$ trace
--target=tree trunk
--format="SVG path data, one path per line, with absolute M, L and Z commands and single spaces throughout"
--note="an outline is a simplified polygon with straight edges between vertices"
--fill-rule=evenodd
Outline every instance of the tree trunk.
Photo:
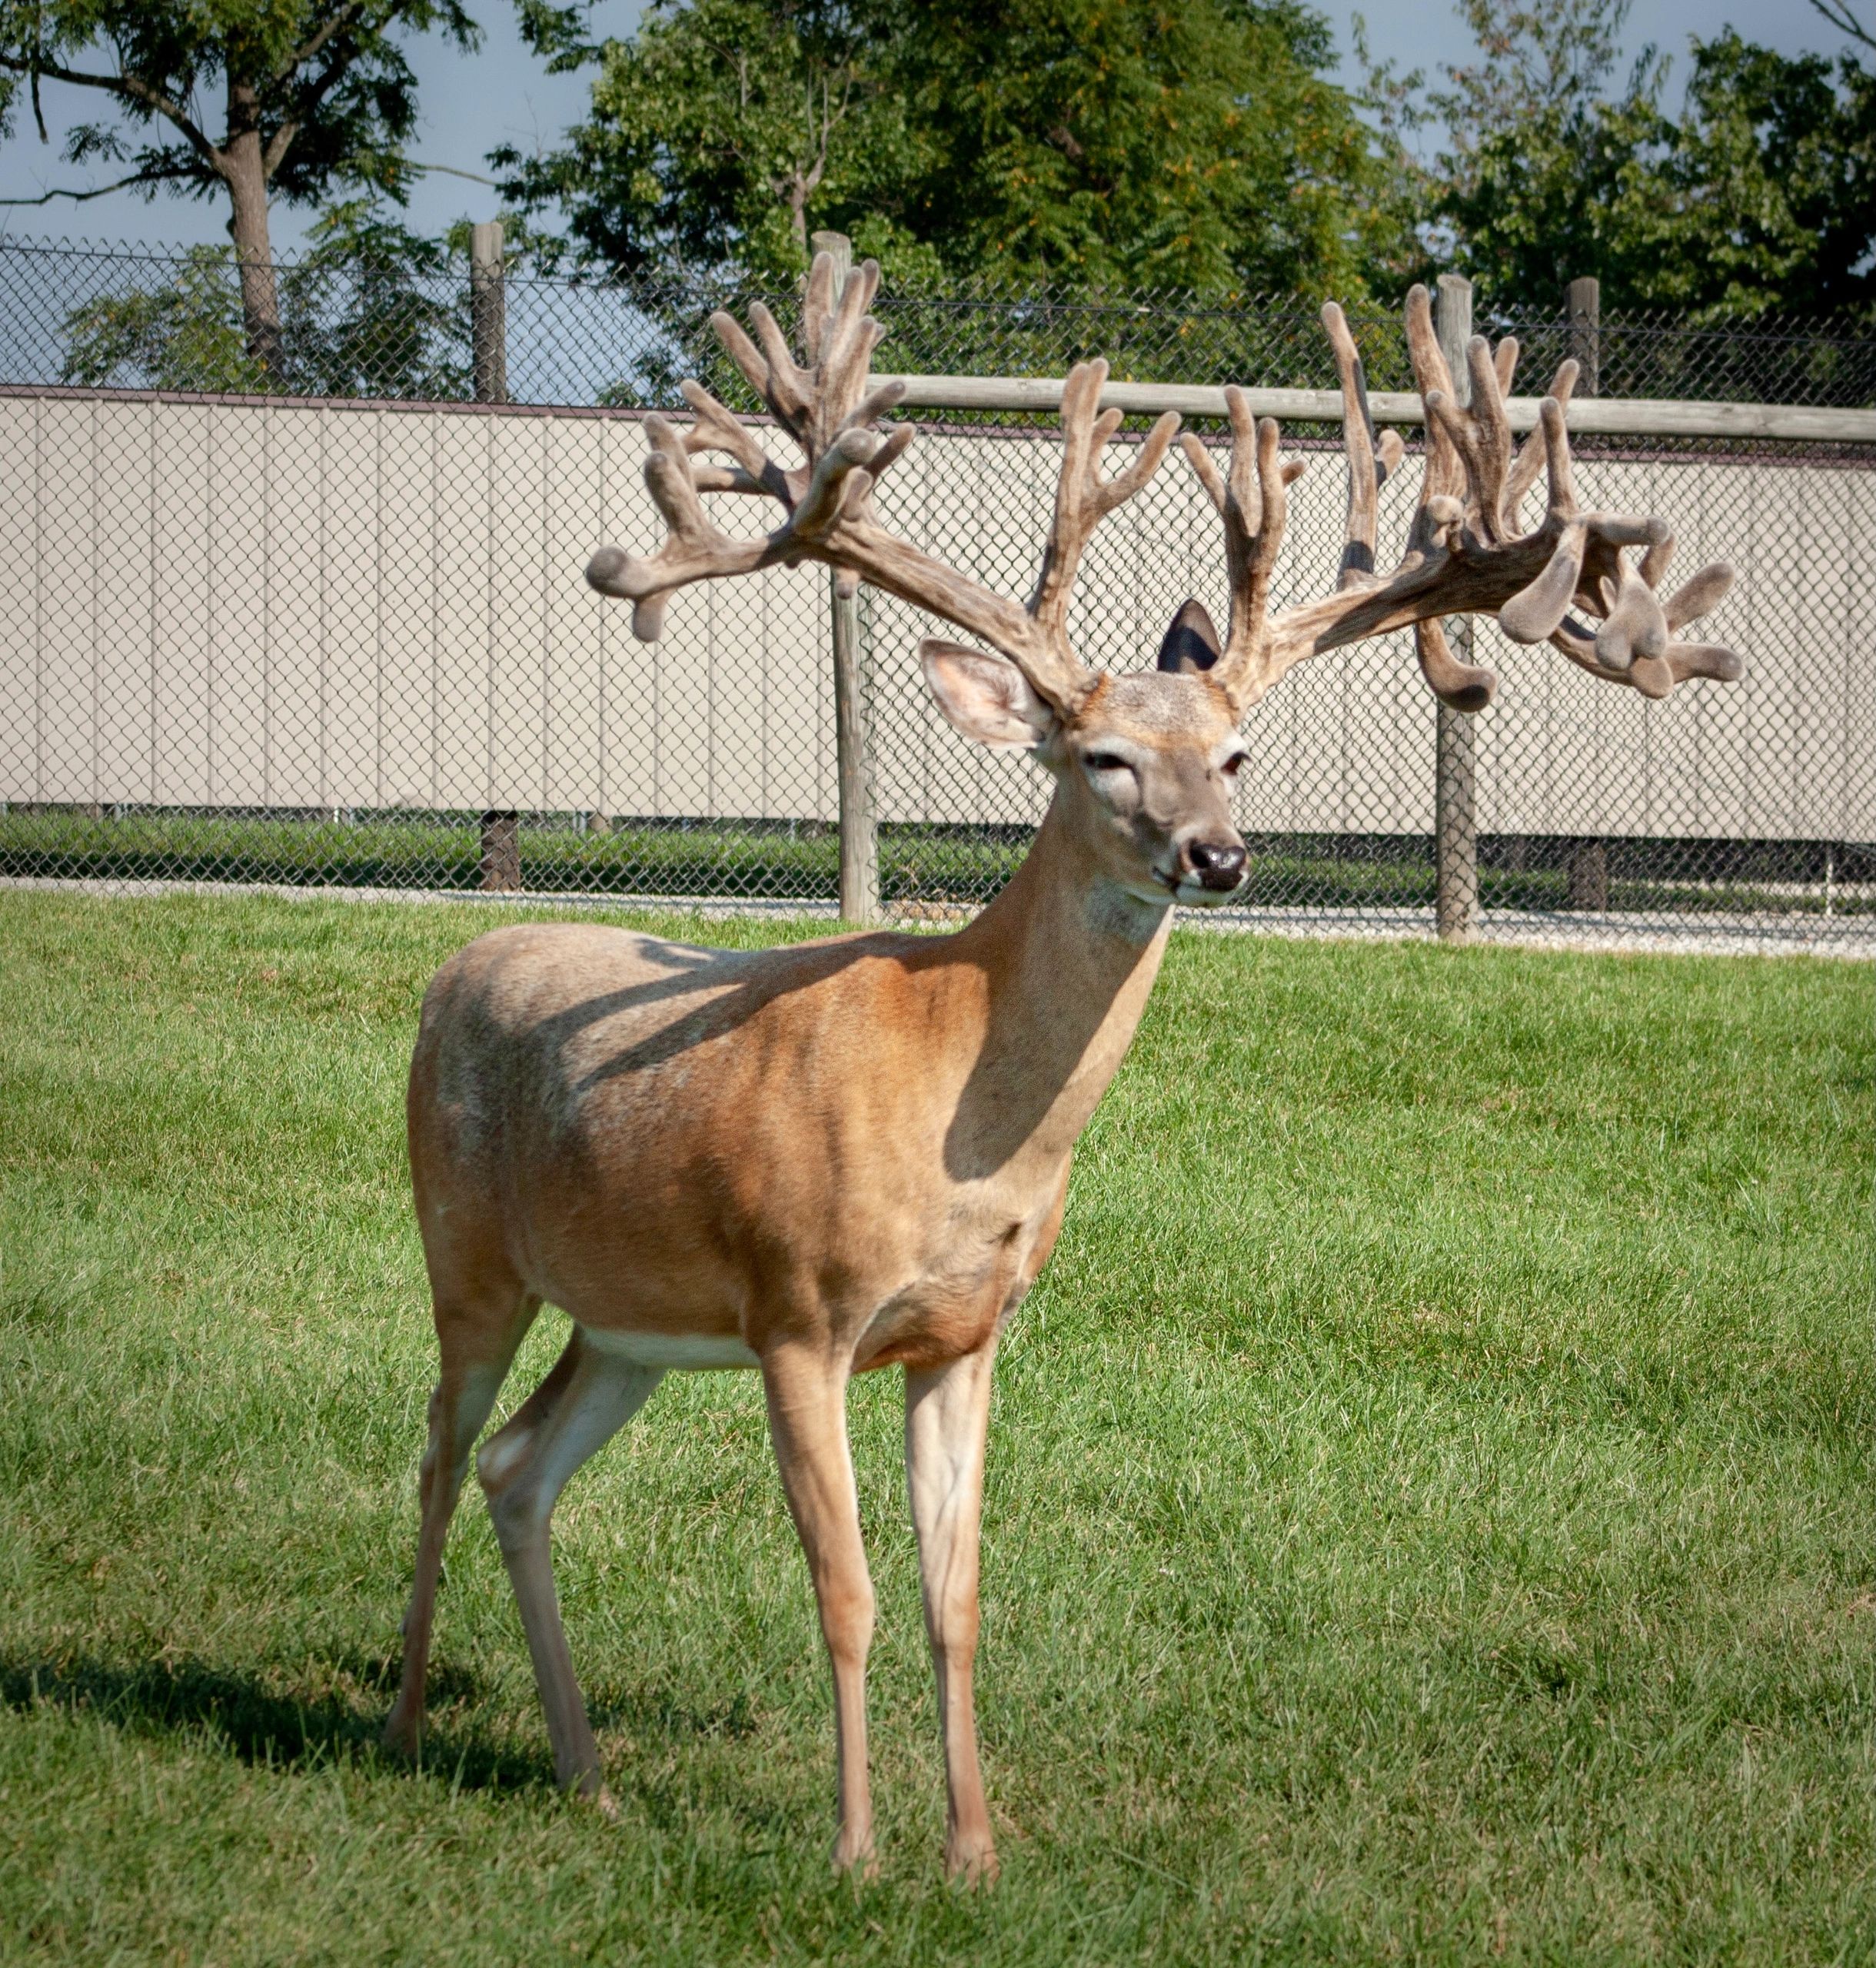
M 251 105 L 237 102 L 238 90 L 230 88 L 230 137 L 219 161 L 233 208 L 231 224 L 240 278 L 246 349 L 250 360 L 263 372 L 267 388 L 280 389 L 284 385 L 284 361 L 277 280 L 271 248 L 268 188 L 259 127 L 240 113 Z

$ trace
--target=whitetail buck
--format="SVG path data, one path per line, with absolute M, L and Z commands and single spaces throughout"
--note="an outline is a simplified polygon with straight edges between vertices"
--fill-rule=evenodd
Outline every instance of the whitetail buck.
M 1220 903 L 1240 885 L 1246 857 L 1229 809 L 1242 714 L 1297 661 L 1412 623 L 1427 680 L 1448 700 L 1476 707 L 1493 680 L 1450 655 L 1437 618 L 1486 610 L 1518 641 L 1547 640 L 1596 676 L 1663 696 L 1681 677 L 1738 676 L 1731 653 L 1671 637 L 1725 592 L 1730 570 L 1707 567 L 1664 605 L 1654 592 L 1672 544 L 1661 520 L 1578 510 L 1562 408 L 1575 372 L 1567 362 L 1515 457 L 1503 407 L 1515 346 L 1470 344 L 1472 407 L 1458 407 L 1422 288 L 1409 298 L 1406 327 L 1428 417 L 1426 470 L 1404 558 L 1385 577 L 1373 571 L 1377 484 L 1400 459 L 1398 437 L 1374 438 L 1354 343 L 1338 308 L 1323 309 L 1342 380 L 1350 492 L 1335 592 L 1273 613 L 1269 599 L 1294 464 L 1233 390 L 1228 470 L 1189 436 L 1186 451 L 1222 519 L 1232 607 L 1222 646 L 1197 603 L 1182 608 L 1152 670 L 1100 675 L 1078 662 L 1066 633 L 1072 583 L 1093 529 L 1160 466 L 1177 421 L 1163 417 L 1116 477 L 1099 470 L 1119 413 L 1097 414 L 1106 365 L 1083 364 L 1067 380 L 1054 516 L 1033 597 L 1020 607 L 890 534 L 875 515 L 873 489 L 914 434 L 875 425 L 900 391 L 867 387 L 877 268 L 868 263 L 837 294 L 824 255 L 807 283 L 803 368 L 766 310 L 753 309 L 756 341 L 723 314 L 713 327 L 803 460 L 790 470 L 695 382 L 688 430 L 652 417 L 646 480 L 670 533 L 654 559 L 602 550 L 588 570 L 597 589 L 633 600 L 635 632 L 655 640 L 669 593 L 697 580 L 817 560 L 956 624 L 998 653 L 927 640 L 920 655 L 937 703 L 966 737 L 1032 750 L 1056 785 L 1029 857 L 997 899 L 955 936 L 863 933 L 758 953 L 723 953 L 591 925 L 510 926 L 481 937 L 443 967 L 425 996 L 407 1097 L 411 1162 L 441 1355 L 421 1476 L 421 1526 L 391 1743 L 417 1745 L 441 1551 L 471 1452 L 537 1308 L 551 1301 L 573 1321 L 559 1362 L 477 1458 L 541 1689 L 560 1782 L 605 1800 L 597 1750 L 571 1665 L 550 1570 L 549 1518 L 563 1485 L 676 1368 L 758 1370 L 784 1489 L 808 1561 L 835 1683 L 840 1866 L 872 1861 L 863 1676 L 874 1614 L 844 1424 L 849 1377 L 896 1363 L 906 1369 L 906 1454 L 949 1784 L 947 1869 L 976 1879 L 996 1865 L 974 1737 L 979 1521 L 992 1365 L 1000 1331 L 1047 1258 L 1060 1228 L 1073 1147 L 1127 1050 L 1166 948 L 1173 903 Z M 773 497 L 786 517 L 764 537 L 732 539 L 706 513 L 707 492 Z M 1522 531 L 1517 507 L 1542 473 L 1549 490 L 1542 520 Z

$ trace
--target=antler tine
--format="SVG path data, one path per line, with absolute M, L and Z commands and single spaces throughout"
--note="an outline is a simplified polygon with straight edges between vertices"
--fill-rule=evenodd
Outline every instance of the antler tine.
M 1489 343 L 1476 335 L 1468 344 L 1466 353 L 1472 398 L 1469 409 L 1462 410 L 1448 392 L 1436 389 L 1424 396 L 1429 432 L 1437 428 L 1458 462 L 1468 514 L 1475 520 L 1482 538 L 1495 544 L 1505 537 L 1502 504 L 1511 460 L 1511 435 Z M 1429 461 L 1428 483 L 1433 478 L 1433 464 Z
M 651 642 L 660 639 L 667 598 L 677 587 L 710 575 L 750 571 L 763 563 L 770 540 L 734 541 L 724 536 L 704 512 L 683 437 L 667 418 L 655 414 L 645 421 L 650 450 L 644 468 L 646 484 L 669 529 L 666 545 L 654 558 L 641 560 L 614 547 L 601 548 L 589 563 L 586 577 L 594 589 L 634 601 L 633 631 L 640 640 Z
M 1415 621 L 1416 657 L 1422 677 L 1435 696 L 1455 710 L 1474 713 L 1490 704 L 1496 693 L 1498 674 L 1488 667 L 1464 663 L 1453 653 L 1441 618 L 1430 616 Z
M 1267 629 L 1269 595 L 1287 520 L 1287 487 L 1303 473 L 1304 461 L 1280 458 L 1280 429 L 1275 419 L 1256 420 L 1247 394 L 1236 386 L 1227 386 L 1224 394 L 1232 437 L 1228 472 L 1221 474 L 1201 440 L 1188 433 L 1181 446 L 1223 522 L 1231 600 L 1230 627 L 1214 674 L 1240 706 L 1253 701 L 1274 681 Z
M 759 387 L 772 412 L 806 449 L 811 440 L 806 426 L 813 404 L 812 377 L 796 363 L 782 329 L 765 304 L 757 301 L 750 305 L 750 315 L 760 348 L 764 375 Z
M 810 365 L 820 362 L 827 324 L 839 298 L 834 292 L 834 263 L 832 254 L 822 250 L 813 254 L 803 291 L 802 326 L 803 353 Z
M 687 454 L 693 455 L 713 450 L 724 452 L 736 460 L 743 475 L 741 481 L 704 487 L 699 478 L 700 489 L 744 490 L 769 494 L 786 500 L 789 496 L 786 474 L 767 454 L 749 428 L 738 421 L 708 391 L 694 380 L 686 379 L 679 389 L 697 421 L 683 440 Z
M 833 309 L 824 318 L 818 340 L 809 338 L 808 348 L 816 365 L 815 437 L 826 444 L 851 421 L 866 383 L 871 355 L 886 331 L 866 311 L 877 289 L 880 272 L 877 263 L 870 260 L 850 270 Z
M 1545 468 L 1547 450 L 1544 426 L 1541 420 L 1518 451 L 1508 477 L 1505 498 L 1505 512 L 1515 526 L 1522 500 Z M 1567 358 L 1558 368 L 1548 394 L 1562 407 L 1567 407 L 1579 374 L 1579 365 L 1574 358 Z
M 1071 663 L 1066 620 L 1080 558 L 1095 529 L 1106 514 L 1136 493 L 1158 470 L 1181 421 L 1176 413 L 1166 412 L 1156 421 L 1133 463 L 1109 480 L 1100 477 L 1099 462 L 1106 445 L 1124 419 L 1118 409 L 1094 414 L 1109 371 L 1105 360 L 1075 364 L 1065 382 L 1060 415 L 1065 447 L 1058 477 L 1053 521 L 1029 610 L 1045 635 Z
M 1405 325 L 1411 363 L 1417 387 L 1428 412 L 1425 424 L 1427 460 L 1422 481 L 1420 504 L 1424 507 L 1435 497 L 1462 493 L 1465 482 L 1463 466 L 1447 432 L 1430 413 L 1435 393 L 1450 401 L 1454 395 L 1453 381 L 1437 337 L 1429 289 L 1418 282 L 1409 289 L 1405 304 Z
M 1374 574 L 1378 491 L 1398 465 L 1404 450 L 1397 432 L 1390 430 L 1377 440 L 1367 397 L 1364 368 L 1342 308 L 1331 301 L 1320 311 L 1335 360 L 1343 402 L 1344 446 L 1348 463 L 1348 507 L 1338 586 L 1345 588 L 1364 583 Z

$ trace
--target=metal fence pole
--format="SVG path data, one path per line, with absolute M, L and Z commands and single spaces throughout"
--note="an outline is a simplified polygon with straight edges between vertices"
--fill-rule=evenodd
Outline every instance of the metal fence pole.
M 1472 716 L 1439 701 L 1436 707 L 1435 851 L 1436 928 L 1441 941 L 1468 942 L 1476 935 L 1479 917 L 1475 729 Z M 1461 276 L 1446 273 L 1439 278 L 1435 310 L 1436 332 L 1460 405 L 1469 403 L 1469 381 L 1465 351 L 1472 331 L 1472 282 Z M 1446 621 L 1447 638 L 1459 662 L 1471 663 L 1474 635 L 1470 617 L 1459 617 Z
M 1566 291 L 1566 314 L 1568 327 L 1568 353 L 1580 365 L 1574 394 L 1580 398 L 1598 394 L 1600 342 L 1599 281 L 1593 276 L 1570 281 Z M 1566 906 L 1572 910 L 1597 913 L 1606 911 L 1608 903 L 1608 855 L 1605 840 L 1586 836 L 1572 843 L 1566 863 Z
M 873 773 L 863 691 L 863 653 L 857 590 L 843 590 L 841 574 L 830 570 L 829 589 L 835 701 L 840 840 L 839 867 L 840 912 L 843 919 L 863 924 L 879 919 L 880 900 L 876 824 L 874 809 Z M 833 260 L 837 291 L 845 281 L 852 265 L 851 243 L 843 234 L 819 231 L 812 236 L 814 251 L 828 252 Z
M 477 403 L 507 402 L 505 311 L 503 227 L 499 221 L 474 224 L 471 228 L 470 288 L 473 391 Z M 479 885 L 486 891 L 514 891 L 522 887 L 517 813 L 511 809 L 489 809 L 482 814 L 480 827 Z

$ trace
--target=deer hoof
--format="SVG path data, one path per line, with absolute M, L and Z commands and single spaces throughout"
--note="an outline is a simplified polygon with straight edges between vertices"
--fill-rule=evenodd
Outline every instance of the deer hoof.
M 834 1871 L 847 1873 L 863 1882 L 870 1882 L 878 1877 L 879 1865 L 870 1833 L 852 1840 L 843 1832 L 836 1840 L 831 1856 Z
M 422 1718 L 421 1713 L 407 1710 L 401 1703 L 392 1711 L 381 1734 L 381 1745 L 388 1751 L 414 1761 L 418 1757 L 421 1744 Z
M 946 1868 L 947 1879 L 971 1890 L 993 1886 L 1000 1876 L 1000 1863 L 993 1842 L 986 1835 L 978 1839 L 956 1838 L 947 1843 Z

